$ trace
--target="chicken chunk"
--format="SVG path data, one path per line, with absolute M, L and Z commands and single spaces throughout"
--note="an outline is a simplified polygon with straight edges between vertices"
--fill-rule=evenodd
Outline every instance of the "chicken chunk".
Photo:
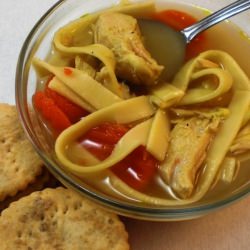
M 76 56 L 75 61 L 75 65 L 76 69 L 80 70 L 86 73 L 90 76 L 95 79 L 95 78 L 97 74 L 97 63 L 93 57 L 86 55 L 88 56 L 84 55 L 86 56 Z
M 152 85 L 156 83 L 164 67 L 159 65 L 151 56 L 149 52 L 145 48 L 142 41 L 140 32 L 138 24 L 136 19 L 131 16 L 123 14 L 117 13 L 107 13 L 100 15 L 96 23 L 95 30 L 95 42 L 100 43 L 106 46 L 112 50 L 115 56 L 117 62 L 116 69 L 116 74 L 122 79 L 129 81 L 130 83 L 137 84 Z
M 184 120 L 176 124 L 171 132 L 170 137 L 170 143 L 168 152 L 165 161 L 161 164 L 160 169 L 160 173 L 163 179 L 173 190 L 179 197 L 184 198 L 188 198 L 192 194 L 194 187 L 198 171 L 205 159 L 208 146 L 219 124 L 218 119 L 198 118 L 194 117 L 187 120 Z

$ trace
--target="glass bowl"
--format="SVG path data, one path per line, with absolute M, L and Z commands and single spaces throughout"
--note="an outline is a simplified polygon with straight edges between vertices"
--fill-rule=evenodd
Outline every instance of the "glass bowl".
M 16 102 L 22 124 L 28 137 L 35 149 L 54 176 L 66 186 L 74 189 L 82 195 L 91 199 L 112 211 L 122 215 L 139 219 L 162 221 L 183 220 L 195 218 L 203 215 L 228 205 L 245 196 L 250 192 L 250 186 L 249 175 L 244 175 L 240 176 L 241 180 L 231 186 L 227 190 L 223 190 L 219 195 L 207 195 L 206 199 L 189 205 L 174 207 L 152 207 L 141 204 L 134 204 L 113 198 L 98 191 L 86 184 L 78 178 L 64 170 L 60 166 L 55 157 L 51 140 L 44 131 L 36 116 L 32 103 L 32 96 L 35 92 L 37 87 L 36 73 L 31 65 L 32 58 L 35 56 L 44 59 L 50 50 L 54 33 L 61 27 L 83 15 L 89 13 L 104 9 L 119 3 L 117 0 L 104 1 L 100 0 L 63 0 L 58 2 L 50 9 L 42 17 L 34 27 L 28 36 L 22 48 L 17 66 L 16 79 Z M 207 9 L 214 11 L 228 4 L 228 1 L 202 1 L 198 0 L 178 1 L 179 2 L 165 0 L 161 0 L 155 2 L 159 8 L 169 8 L 182 9 L 185 3 L 184 9 L 188 10 L 189 6 L 197 5 L 203 8 L 197 8 L 192 14 L 199 19 L 207 13 Z M 250 26 L 246 25 L 250 17 L 249 13 L 244 13 L 232 18 L 234 23 L 239 27 L 234 27 L 236 32 L 240 32 L 239 28 L 244 30 L 247 43 L 247 38 L 246 34 L 250 34 Z M 248 72 L 250 72 L 248 61 L 244 67 L 248 67 Z M 249 55 L 250 47 L 249 40 L 247 52 Z M 219 24 L 216 28 L 223 28 L 223 24 Z

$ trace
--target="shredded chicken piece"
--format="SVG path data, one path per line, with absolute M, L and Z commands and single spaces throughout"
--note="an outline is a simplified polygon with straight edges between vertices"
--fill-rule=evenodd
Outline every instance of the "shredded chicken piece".
M 99 69 L 101 65 L 98 65 L 98 61 L 93 57 L 86 55 L 88 56 L 76 56 L 75 61 L 75 68 L 84 72 L 94 79 L 102 84 L 108 89 L 110 89 L 110 80 L 107 68 L 104 66 Z M 120 87 L 122 91 L 123 95 L 125 99 L 131 98 L 132 95 L 130 93 L 129 87 L 123 83 L 120 83 Z
M 179 197 L 183 198 L 187 198 L 192 194 L 194 187 L 198 171 L 205 159 L 208 147 L 213 136 L 219 125 L 218 118 L 213 119 L 193 117 L 187 120 L 183 120 L 176 124 L 176 125 L 171 132 L 170 137 L 170 143 L 168 153 L 164 163 L 160 167 L 160 173 L 163 179 L 166 183 L 170 185 L 173 190 Z
M 76 56 L 75 61 L 75 67 L 80 70 L 86 73 L 90 76 L 95 79 L 97 73 L 96 66 L 97 68 L 97 63 L 95 59 L 90 57 L 91 56 L 79 57 L 81 56 Z
M 100 43 L 106 46 L 112 50 L 115 56 L 117 62 L 116 69 L 116 73 L 121 79 L 127 80 L 131 83 L 136 84 L 152 85 L 157 83 L 159 77 L 164 67 L 159 65 L 151 56 L 149 52 L 145 48 L 142 41 L 140 32 L 138 24 L 136 19 L 131 16 L 119 13 L 106 13 L 101 15 L 97 21 L 95 28 L 95 42 Z

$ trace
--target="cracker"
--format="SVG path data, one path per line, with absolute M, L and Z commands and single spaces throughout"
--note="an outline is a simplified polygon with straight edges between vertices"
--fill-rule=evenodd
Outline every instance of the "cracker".
M 43 165 L 40 159 L 27 139 L 22 128 L 20 124 L 15 106 L 13 106 L 6 104 L 0 104 L 0 201 L 4 200 L 7 196 L 14 196 L 17 192 L 26 188 L 30 182 L 34 182 L 35 178 L 42 172 L 42 167 Z
M 92 202 L 82 197 L 73 191 L 61 187 L 54 189 L 46 189 L 39 192 L 35 192 L 28 196 L 23 198 L 18 201 L 11 204 L 9 208 L 5 209 L 0 217 L 0 238 L 1 250 L 18 249 L 29 249 L 39 250 L 43 249 L 50 250 L 79 250 L 110 250 L 125 250 L 129 249 L 128 241 L 128 235 L 123 224 L 116 215 L 104 210 Z
M 5 209 L 13 202 L 19 200 L 19 199 L 28 195 L 36 191 L 39 191 L 47 187 L 58 187 L 60 184 L 49 172 L 46 168 L 44 168 L 41 175 L 37 176 L 34 182 L 30 184 L 23 190 L 19 191 L 16 195 L 11 197 L 7 197 L 4 201 L 0 202 L 0 213 Z

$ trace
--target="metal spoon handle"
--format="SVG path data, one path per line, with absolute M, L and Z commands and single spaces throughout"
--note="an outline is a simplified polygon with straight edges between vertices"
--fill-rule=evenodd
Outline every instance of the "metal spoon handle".
M 187 43 L 188 43 L 197 35 L 201 32 L 218 23 L 226 19 L 244 11 L 250 8 L 250 0 L 239 0 L 235 2 L 210 15 L 191 26 L 188 27 L 182 30 L 181 32 L 185 37 Z

